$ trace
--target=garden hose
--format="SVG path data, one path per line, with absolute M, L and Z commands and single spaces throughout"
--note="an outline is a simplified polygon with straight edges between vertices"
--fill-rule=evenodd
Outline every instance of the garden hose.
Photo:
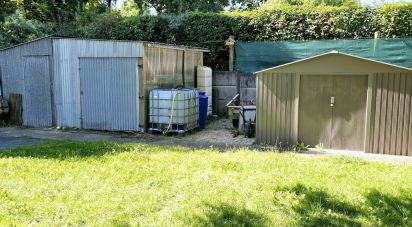
M 174 104 L 176 96 L 182 91 L 178 90 L 177 91 L 173 97 L 172 99 L 172 103 L 170 117 L 169 124 L 165 131 L 163 131 L 163 134 L 165 134 L 169 132 L 170 130 L 170 128 L 172 124 L 173 116 Z

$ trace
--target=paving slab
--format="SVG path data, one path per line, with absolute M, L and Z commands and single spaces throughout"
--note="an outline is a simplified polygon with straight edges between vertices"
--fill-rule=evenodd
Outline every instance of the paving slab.
M 0 150 L 3 149 L 10 149 L 19 146 L 33 145 L 34 144 L 40 143 L 44 140 L 33 138 L 28 138 L 10 137 L 6 137 L 0 136 Z

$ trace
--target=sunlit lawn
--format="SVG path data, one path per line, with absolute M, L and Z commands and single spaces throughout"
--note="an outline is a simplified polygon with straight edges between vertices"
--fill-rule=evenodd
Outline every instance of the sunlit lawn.
M 360 225 L 375 226 L 379 225 L 412 226 L 412 166 L 404 164 L 394 165 L 343 158 L 304 156 L 292 153 L 260 152 L 248 150 L 237 150 L 226 152 L 215 150 L 197 150 L 173 147 L 161 147 L 144 144 L 120 144 L 104 142 L 78 142 L 60 141 L 9 150 L 0 151 L 0 225 L 17 225 L 38 224 L 42 226 L 53 225 L 103 225 L 184 226 L 241 225 L 245 226 L 338 225 L 356 226 Z

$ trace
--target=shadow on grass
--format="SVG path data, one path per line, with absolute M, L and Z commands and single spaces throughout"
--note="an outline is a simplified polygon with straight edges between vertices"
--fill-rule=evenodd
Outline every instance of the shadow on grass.
M 391 195 L 387 195 L 375 189 L 370 192 L 366 195 L 368 206 L 372 208 L 371 214 L 380 220 L 380 225 L 391 226 L 412 226 L 412 194 L 405 191 L 401 193 L 400 197 L 396 197 Z
M 296 219 L 300 226 L 362 226 L 361 220 L 376 226 L 412 226 L 412 193 L 405 191 L 401 192 L 399 196 L 388 195 L 377 190 L 373 190 L 364 195 L 365 202 L 362 206 L 351 204 L 338 198 L 333 197 L 326 192 L 320 189 L 313 189 L 298 183 L 296 186 L 289 188 L 283 188 L 279 190 L 282 198 L 276 201 L 277 205 L 283 200 L 287 211 L 288 207 L 296 214 Z M 282 199 L 286 197 L 286 200 Z
M 206 204 L 207 211 L 205 216 L 196 216 L 189 222 L 198 226 L 246 226 L 244 227 L 253 226 L 268 226 L 266 217 L 262 215 L 246 209 L 241 207 L 237 207 L 227 204 L 223 203 L 218 205 Z
M 12 149 L 0 150 L 0 158 L 17 157 L 27 157 L 51 159 L 60 159 L 83 158 L 96 156 L 101 156 L 109 154 L 116 154 L 130 151 L 138 149 L 139 147 L 119 143 L 100 141 L 89 142 L 69 141 L 49 141 L 44 143 L 30 146 L 25 146 L 17 147 Z
M 359 226 L 362 224 L 354 219 L 358 218 L 362 213 L 360 209 L 348 203 L 332 197 L 327 192 L 317 189 L 312 189 L 300 184 L 293 187 L 281 189 L 280 191 L 290 193 L 290 195 L 295 196 L 295 201 L 292 206 L 292 210 L 297 214 L 298 225 L 301 226 Z

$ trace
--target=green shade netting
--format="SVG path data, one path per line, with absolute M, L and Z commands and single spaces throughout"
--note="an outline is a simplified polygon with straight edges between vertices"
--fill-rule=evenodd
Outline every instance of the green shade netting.
M 391 64 L 412 68 L 412 38 L 398 38 L 394 39 L 369 39 L 347 40 L 323 40 L 301 41 L 284 41 L 262 42 L 236 42 L 236 55 L 235 68 L 242 72 L 254 72 L 287 63 L 325 53 L 335 50 L 341 52 L 366 58 L 380 61 Z

